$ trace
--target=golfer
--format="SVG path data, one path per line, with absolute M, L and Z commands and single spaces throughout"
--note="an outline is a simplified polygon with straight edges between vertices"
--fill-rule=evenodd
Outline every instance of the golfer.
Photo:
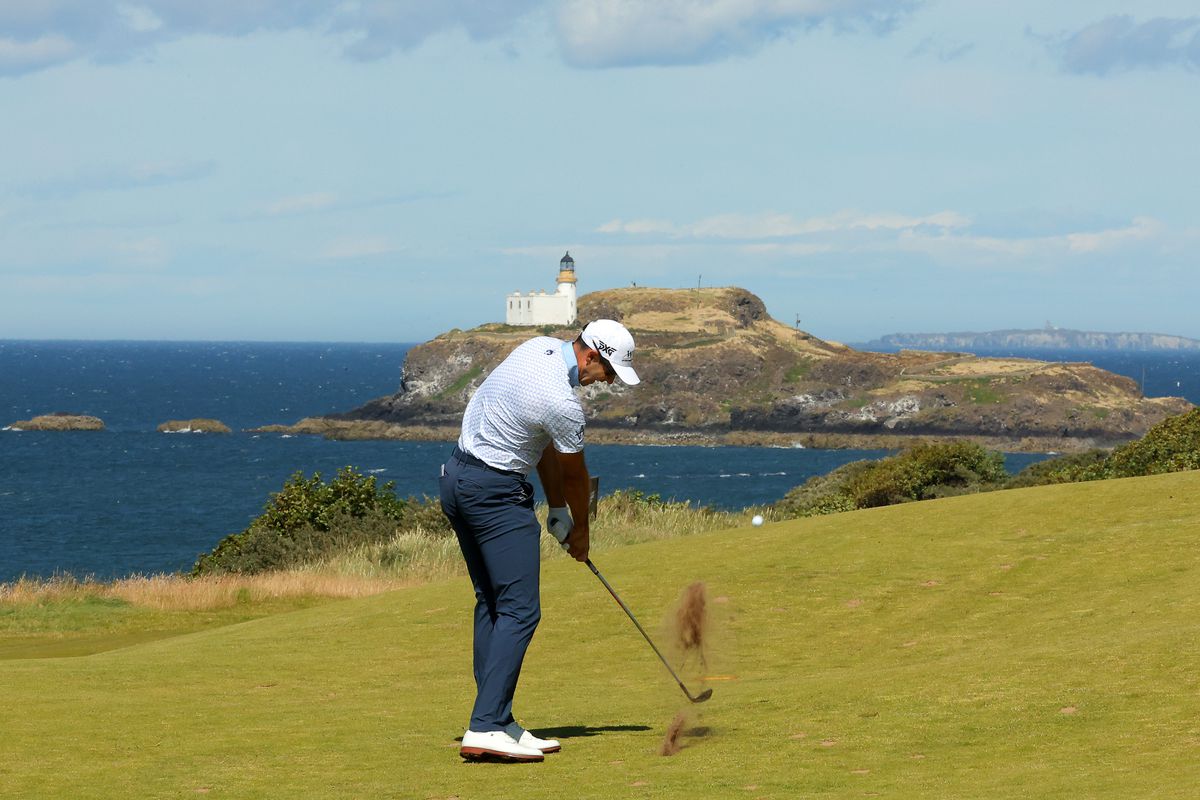
M 543 754 L 560 750 L 559 742 L 535 737 L 515 723 L 512 706 L 523 659 L 540 618 L 540 525 L 534 513 L 533 488 L 526 478 L 536 468 L 550 509 L 546 526 L 576 560 L 585 562 L 589 552 L 588 512 L 590 483 L 583 452 L 585 415 L 573 387 L 619 379 L 632 386 L 640 381 L 632 365 L 634 340 L 626 328 L 613 320 L 597 320 L 587 325 L 573 342 L 539 336 L 517 347 L 485 380 L 467 405 L 457 446 L 443 468 L 440 484 L 441 505 L 457 536 L 475 592 L 473 666 L 477 693 L 468 728 L 463 737 L 459 755 L 470 759 L 490 757 L 518 761 L 543 761 Z

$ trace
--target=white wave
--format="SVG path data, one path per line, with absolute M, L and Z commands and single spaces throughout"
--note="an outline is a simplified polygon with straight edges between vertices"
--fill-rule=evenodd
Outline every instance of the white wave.
M 378 468 L 376 469 L 369 469 L 366 471 L 370 474 L 379 474 L 387 471 L 387 468 Z
M 783 476 L 787 475 L 787 472 L 770 472 L 766 473 L 761 473 L 761 476 Z
M 647 477 L 645 473 L 641 473 L 631 476 L 634 478 L 639 479 L 643 479 Z

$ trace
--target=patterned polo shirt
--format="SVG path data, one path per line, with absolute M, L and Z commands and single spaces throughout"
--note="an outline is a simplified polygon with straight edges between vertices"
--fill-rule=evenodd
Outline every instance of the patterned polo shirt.
M 471 399 L 464 414 L 461 434 L 458 443 L 461 449 L 493 467 L 529 475 L 537 465 L 546 446 L 552 442 L 557 452 L 577 453 L 583 449 L 585 420 L 581 404 L 572 387 L 572 378 L 565 352 L 572 345 L 552 337 L 537 337 L 519 346 L 487 377 Z

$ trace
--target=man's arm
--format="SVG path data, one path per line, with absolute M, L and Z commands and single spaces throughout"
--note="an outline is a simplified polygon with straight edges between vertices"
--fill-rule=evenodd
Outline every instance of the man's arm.
M 557 452 L 551 442 L 545 449 L 536 467 L 549 507 L 562 507 L 566 505 L 563 489 L 562 471 L 557 456 Z
M 560 507 L 565 504 L 569 508 L 574 524 L 566 543 L 569 555 L 582 563 L 588 559 L 590 544 L 590 534 L 588 513 L 590 500 L 590 480 L 583 453 L 559 453 L 550 444 L 544 452 L 537 467 L 538 473 L 549 505 Z

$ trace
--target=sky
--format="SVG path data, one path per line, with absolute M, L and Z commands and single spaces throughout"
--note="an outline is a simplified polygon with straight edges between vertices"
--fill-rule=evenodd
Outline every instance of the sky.
M 568 249 L 576 262 L 580 293 L 629 286 L 741 286 L 762 298 L 773 317 L 827 339 L 857 343 L 890 333 L 1055 327 L 1200 336 L 1200 8 L 1194 0 L 957 0 L 394 0 L 0 0 L 0 338 L 354 341 L 410 342 L 504 318 L 506 293 L 554 288 L 558 261 Z

